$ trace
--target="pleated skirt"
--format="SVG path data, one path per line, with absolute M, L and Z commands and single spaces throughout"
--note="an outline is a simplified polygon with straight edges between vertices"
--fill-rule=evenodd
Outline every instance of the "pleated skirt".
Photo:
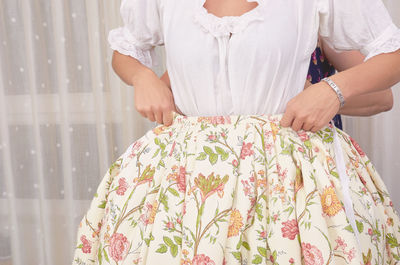
M 282 114 L 272 115 L 184 116 L 174 112 L 173 122 L 171 126 L 158 125 L 133 143 L 108 169 L 100 184 L 87 212 L 83 217 L 78 229 L 73 264 L 87 265 L 92 264 L 167 264 L 171 265 L 264 264 L 305 264 L 309 265 L 336 264 L 397 264 L 400 260 L 400 220 L 386 187 L 373 165 L 357 143 L 347 134 L 330 124 L 315 133 L 302 131 L 297 132 L 279 125 Z M 334 148 L 334 136 L 336 132 L 345 171 L 348 180 L 347 189 L 351 207 L 345 205 L 346 189 L 340 176 Z M 349 218 L 350 209 L 352 213 L 353 224 Z

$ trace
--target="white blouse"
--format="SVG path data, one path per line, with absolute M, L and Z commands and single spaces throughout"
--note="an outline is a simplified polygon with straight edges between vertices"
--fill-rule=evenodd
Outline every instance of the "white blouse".
M 275 114 L 284 112 L 287 102 L 303 90 L 311 56 L 316 47 L 318 34 L 336 51 L 351 50 L 360 50 L 366 57 L 365 61 L 378 54 L 392 52 L 400 49 L 400 30 L 395 26 L 381 0 L 247 0 L 259 3 L 256 7 L 240 16 L 230 16 L 218 17 L 208 12 L 204 7 L 205 0 L 122 0 L 120 11 L 125 25 L 110 31 L 108 39 L 112 49 L 135 58 L 145 65 L 151 67 L 159 62 L 154 49 L 157 45 L 165 45 L 167 67 L 175 103 L 185 115 Z

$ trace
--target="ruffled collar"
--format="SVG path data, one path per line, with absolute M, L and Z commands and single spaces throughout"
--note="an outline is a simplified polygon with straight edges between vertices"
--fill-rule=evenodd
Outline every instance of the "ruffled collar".
M 237 33 L 243 30 L 251 23 L 255 21 L 260 21 L 264 20 L 265 12 L 264 14 L 263 10 L 265 6 L 264 0 L 248 0 L 248 2 L 257 2 L 258 6 L 243 14 L 239 16 L 227 16 L 219 17 L 209 12 L 204 6 L 205 0 L 198 0 L 198 6 L 196 6 L 194 17 L 194 22 L 200 26 L 205 32 L 208 32 L 215 36 L 215 37 L 228 36 L 232 33 Z

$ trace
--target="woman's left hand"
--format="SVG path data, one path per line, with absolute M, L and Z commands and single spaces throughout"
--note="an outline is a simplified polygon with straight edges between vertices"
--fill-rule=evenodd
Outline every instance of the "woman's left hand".
M 316 132 L 328 124 L 331 119 L 337 114 L 340 104 L 339 100 L 334 90 L 329 85 L 324 82 L 320 82 L 310 86 L 289 101 L 284 114 L 280 122 L 281 126 L 286 127 L 292 127 L 293 130 L 297 131 L 302 130 Z

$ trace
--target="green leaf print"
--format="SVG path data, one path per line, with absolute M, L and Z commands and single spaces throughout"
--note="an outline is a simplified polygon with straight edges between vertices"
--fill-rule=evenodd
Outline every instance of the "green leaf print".
M 352 226 L 350 225 L 347 226 L 343 229 L 345 229 L 351 232 L 354 232 Z
M 357 220 L 356 219 L 356 224 L 358 232 L 360 233 L 364 232 L 363 231 L 364 226 L 363 223 Z
M 246 250 L 250 251 L 250 247 L 248 243 L 249 242 L 244 241 L 243 240 L 242 245 Z
M 397 240 L 392 233 L 388 233 L 386 236 L 386 239 L 391 248 L 399 247 L 399 242 L 398 244 Z
M 262 262 L 262 257 L 259 255 L 255 255 L 255 257 L 252 261 L 252 264 L 261 264 Z
M 151 157 L 153 158 L 157 156 L 160 150 L 161 149 L 157 149 L 153 156 Z
M 217 153 L 221 155 L 221 160 L 224 161 L 229 157 L 229 153 L 225 152 L 221 147 L 216 146 L 215 149 Z
M 210 154 L 209 156 L 209 160 L 212 165 L 213 165 L 217 162 L 218 158 L 218 155 L 213 153 L 214 154 Z
M 197 158 L 195 159 L 198 160 L 205 160 L 207 158 L 207 154 L 205 152 L 201 152 Z
M 155 138 L 154 141 L 156 145 L 160 145 L 160 142 L 159 138 Z
M 305 148 L 312 149 L 312 146 L 310 140 L 306 140 L 304 143 L 304 145 L 307 147 Z
M 206 146 L 204 146 L 203 149 L 205 152 L 206 153 L 209 155 L 211 154 L 215 154 L 214 153 L 210 147 Z
M 176 243 L 176 244 L 181 246 L 182 244 L 182 238 L 178 236 L 174 236 L 174 240 Z
M 241 252 L 232 252 L 233 256 L 239 261 L 241 261 L 242 257 L 241 256 Z
M 156 251 L 158 253 L 166 253 L 168 249 L 166 245 L 162 244 L 160 246 Z
M 103 254 L 106 261 L 110 263 L 110 261 L 107 253 L 104 247 L 103 249 Z
M 168 191 L 173 195 L 177 197 L 179 197 L 179 193 L 174 189 L 170 187 L 169 189 L 168 187 Z
M 257 248 L 258 252 L 262 255 L 260 256 L 266 257 L 267 256 L 267 252 L 266 248 L 260 247 Z
M 98 250 L 98 260 L 100 265 L 102 264 L 102 248 L 100 243 Z
M 166 245 L 170 247 L 175 246 L 175 245 L 171 239 L 165 236 L 163 237 L 163 241 L 164 241 Z
M 178 250 L 178 246 L 175 245 L 171 247 L 170 250 L 172 256 L 175 257 L 177 256 Z
M 106 201 L 105 200 L 103 201 L 102 202 L 99 206 L 98 204 L 98 208 L 100 208 L 104 209 L 106 205 Z

